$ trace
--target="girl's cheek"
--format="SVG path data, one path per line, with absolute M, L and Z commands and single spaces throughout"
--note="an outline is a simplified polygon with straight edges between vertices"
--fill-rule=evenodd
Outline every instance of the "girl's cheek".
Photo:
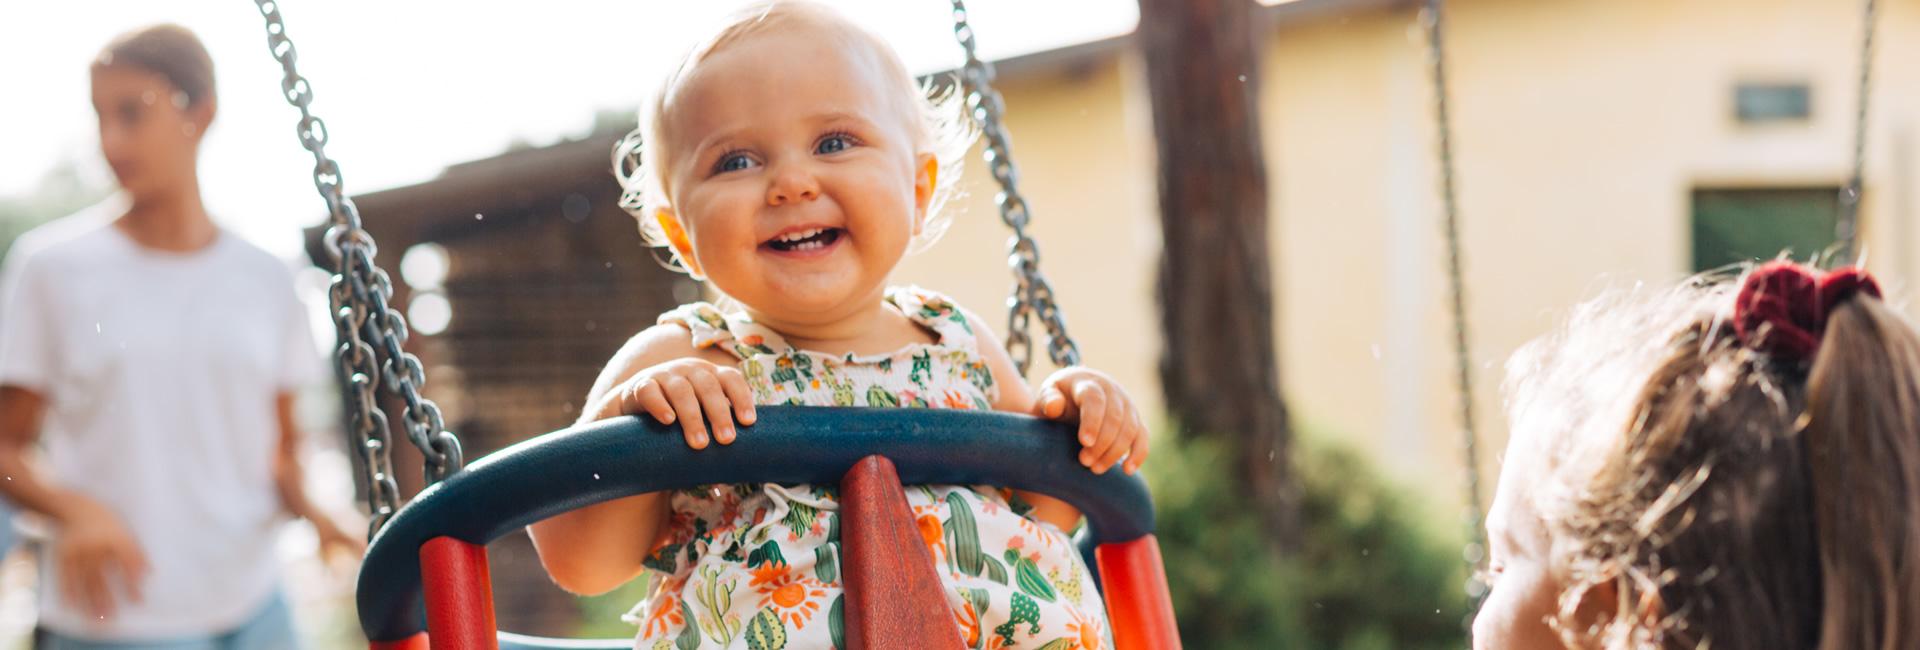
M 1555 613 L 1559 587 L 1543 567 L 1514 563 L 1489 583 L 1490 592 L 1472 626 L 1473 646 L 1476 650 L 1519 649 L 1545 649 L 1560 648 L 1559 641 L 1546 620 Z

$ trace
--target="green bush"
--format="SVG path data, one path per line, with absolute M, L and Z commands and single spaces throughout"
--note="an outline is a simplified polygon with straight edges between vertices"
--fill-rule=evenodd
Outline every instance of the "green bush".
M 1223 649 L 1307 648 L 1317 650 L 1464 648 L 1465 576 L 1458 535 L 1437 534 L 1431 522 L 1458 519 L 1419 514 L 1413 500 L 1384 481 L 1354 453 L 1309 439 L 1295 449 L 1295 464 L 1301 490 L 1304 528 L 1300 546 L 1283 559 L 1274 553 L 1260 523 L 1246 511 L 1240 491 L 1220 469 L 1235 464 L 1219 443 L 1206 440 L 1159 441 L 1148 471 L 1158 509 L 1158 530 L 1184 645 L 1194 648 Z
M 581 626 L 572 636 L 576 638 L 608 639 L 615 638 L 633 638 L 639 629 L 621 618 L 649 594 L 649 573 L 643 575 L 605 594 L 589 597 L 579 597 L 578 602 L 581 609 Z

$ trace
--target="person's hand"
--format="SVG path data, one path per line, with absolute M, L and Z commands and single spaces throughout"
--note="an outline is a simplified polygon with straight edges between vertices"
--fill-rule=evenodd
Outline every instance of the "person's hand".
M 744 426 L 753 424 L 756 417 L 752 393 L 742 373 L 735 368 L 721 366 L 705 360 L 688 358 L 657 365 L 641 371 L 611 391 L 599 411 L 599 419 L 621 415 L 646 413 L 665 425 L 680 422 L 687 444 L 694 449 L 704 449 L 709 443 L 709 428 L 712 439 L 724 445 L 733 442 L 736 434 L 735 421 Z
M 149 568 L 146 556 L 119 516 L 106 506 L 85 497 L 74 496 L 59 518 L 61 528 L 51 550 L 60 578 L 59 589 L 66 602 L 94 617 L 103 619 L 113 617 L 118 600 L 137 602 L 141 599 L 141 587 Z
M 1129 474 L 1136 472 L 1148 456 L 1148 438 L 1145 425 L 1137 409 L 1120 385 L 1104 373 L 1078 366 L 1058 370 L 1041 384 L 1039 396 L 1034 405 L 1034 415 L 1048 419 L 1079 420 L 1078 439 L 1083 448 L 1079 461 L 1098 475 L 1125 459 L 1123 470 Z
M 343 556 L 357 560 L 365 556 L 367 544 L 363 536 L 351 533 L 331 518 L 322 516 L 314 518 L 312 522 L 318 538 L 320 555 L 323 560 Z

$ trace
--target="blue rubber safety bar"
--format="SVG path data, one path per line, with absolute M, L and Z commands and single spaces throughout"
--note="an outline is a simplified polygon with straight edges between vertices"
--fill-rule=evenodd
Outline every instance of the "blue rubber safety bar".
M 679 425 L 662 425 L 650 418 L 622 417 L 549 433 L 488 455 L 426 490 L 399 511 L 373 539 L 359 573 L 357 605 L 365 637 L 374 641 L 401 641 L 425 629 L 419 549 L 432 538 L 445 536 L 482 545 L 554 515 L 629 495 L 714 484 L 762 483 L 835 485 L 858 460 L 877 453 L 892 460 L 904 484 L 987 484 L 1053 495 L 1079 508 L 1088 519 L 1082 547 L 1133 540 L 1153 532 L 1153 510 L 1145 481 L 1115 470 L 1097 476 L 1078 463 L 1080 448 L 1072 425 L 1015 414 L 952 410 L 759 406 L 757 425 L 742 429 L 734 444 L 697 451 L 686 446 Z M 515 641 L 548 643 L 522 647 L 568 647 L 520 636 Z

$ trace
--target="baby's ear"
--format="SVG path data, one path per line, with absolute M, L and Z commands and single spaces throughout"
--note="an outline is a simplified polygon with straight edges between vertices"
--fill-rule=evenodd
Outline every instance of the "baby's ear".
M 938 157 L 931 153 L 922 153 L 916 157 L 915 189 L 916 215 L 913 232 L 916 237 L 920 234 L 928 217 L 928 213 L 934 193 L 938 185 L 939 163 Z
M 674 254 L 686 268 L 691 276 L 699 280 L 702 276 L 698 264 L 694 257 L 689 239 L 684 228 L 670 206 L 662 206 L 654 211 L 655 219 Z

